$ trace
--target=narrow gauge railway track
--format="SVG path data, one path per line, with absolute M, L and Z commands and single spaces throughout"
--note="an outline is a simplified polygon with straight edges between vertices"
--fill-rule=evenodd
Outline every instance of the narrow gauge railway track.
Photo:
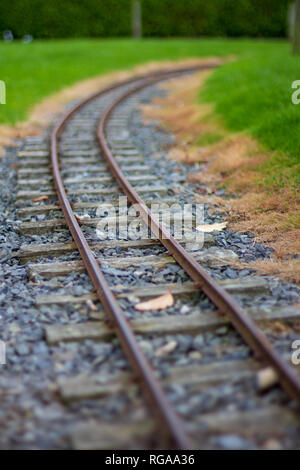
M 83 263 L 79 260 L 56 263 L 29 264 L 29 273 L 32 278 L 66 275 L 74 270 L 86 269 L 97 294 L 87 294 L 80 299 L 58 295 L 40 298 L 39 304 L 94 301 L 98 298 L 105 310 L 110 315 L 111 325 L 101 327 L 103 337 L 116 333 L 141 385 L 150 401 L 153 411 L 159 420 L 161 433 L 173 447 L 183 449 L 198 446 L 188 436 L 187 429 L 170 404 L 149 363 L 142 352 L 138 340 L 132 331 L 156 333 L 138 318 L 129 323 L 115 295 L 115 286 L 110 286 L 101 268 L 108 261 L 110 265 L 125 269 L 139 263 L 139 248 L 161 244 L 195 283 L 173 286 L 174 294 L 203 291 L 222 314 L 226 315 L 236 329 L 257 355 L 274 368 L 283 387 L 293 400 L 300 402 L 300 382 L 298 376 L 269 343 L 265 336 L 229 293 L 209 276 L 196 260 L 195 256 L 184 249 L 162 225 L 154 219 L 148 207 L 153 193 L 165 192 L 165 188 L 158 185 L 133 146 L 124 128 L 125 118 L 119 108 L 143 89 L 157 82 L 192 70 L 176 70 L 141 78 L 120 84 L 91 97 L 73 108 L 59 123 L 51 134 L 51 159 L 53 178 L 48 172 L 43 158 L 48 156 L 48 148 L 34 151 L 35 145 L 19 154 L 33 169 L 24 166 L 20 171 L 25 189 L 18 193 L 19 200 L 57 197 L 64 217 L 47 220 L 43 223 L 23 222 L 21 229 L 26 233 L 33 233 L 38 228 L 41 233 L 65 226 L 70 230 L 74 242 L 67 244 L 54 244 L 50 250 L 37 246 L 22 247 L 20 258 L 24 260 L 43 257 L 47 254 L 58 256 L 72 252 L 77 248 L 80 253 Z M 141 217 L 155 236 L 155 240 L 89 242 L 83 226 L 94 227 L 97 223 L 97 218 L 78 218 L 74 212 L 93 209 L 100 201 L 99 196 L 114 203 L 119 191 L 111 182 L 107 167 L 131 204 L 139 204 Z M 50 343 L 79 338 L 101 338 L 101 334 L 91 322 L 67 328 L 48 327 L 47 338 Z M 201 328 L 201 318 L 190 318 L 185 321 L 179 321 L 172 326 L 161 320 L 156 332 L 162 327 L 167 334 Z M 95 251 L 116 246 L 137 250 L 138 256 L 132 256 L 100 259 L 94 255 Z M 20 208 L 20 213 L 26 217 L 42 213 L 57 213 L 58 206 L 41 202 L 38 206 Z M 140 261 L 156 266 L 172 263 L 172 259 L 158 250 L 158 256 L 141 257 Z M 167 285 L 154 288 L 140 288 L 140 294 L 146 296 L 167 292 Z M 63 393 L 71 395 L 80 384 L 71 381 L 62 387 Z M 82 431 L 74 438 L 80 448 L 85 446 L 79 443 L 90 433 Z M 38 179 L 43 177 L 48 187 L 42 192 L 34 189 L 39 185 Z M 92 140 L 100 114 L 97 135 L 101 154 Z M 203 321 L 209 329 L 209 321 L 218 325 L 222 324 L 222 317 Z M 101 395 L 101 387 L 91 383 L 92 395 Z M 92 198 L 87 202 L 80 202 L 81 195 Z M 285 318 L 293 318 L 297 314 L 292 310 Z M 76 175 L 76 165 L 85 173 Z M 255 284 L 255 279 L 250 279 L 247 284 L 250 292 L 251 282 Z M 138 194 L 146 194 L 149 200 L 143 200 Z M 106 390 L 119 389 L 115 383 Z M 235 288 L 243 290 L 243 283 Z M 53 180 L 55 191 L 50 187 Z M 205 242 L 209 244 L 208 236 Z

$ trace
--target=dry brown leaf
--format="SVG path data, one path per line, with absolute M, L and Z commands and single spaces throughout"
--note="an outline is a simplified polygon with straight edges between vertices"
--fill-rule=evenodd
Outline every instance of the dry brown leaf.
M 97 307 L 91 299 L 88 299 L 86 302 L 87 306 L 93 311 L 97 311 L 98 309 Z
M 126 286 L 125 288 L 124 285 L 118 285 L 120 284 L 114 286 L 114 290 L 118 291 L 122 291 L 126 290 Z
M 80 215 L 76 214 L 75 215 L 76 219 L 79 221 L 85 221 L 90 219 L 91 218 L 89 214 Z
M 34 197 L 33 202 L 38 202 L 43 200 L 47 200 L 48 198 L 48 196 L 41 196 L 36 198 L 35 199 Z
M 267 368 L 261 370 L 257 373 L 256 380 L 259 391 L 264 391 L 274 386 L 278 381 L 278 375 L 276 371 L 271 367 L 267 367 Z
M 273 328 L 278 332 L 287 332 L 289 328 L 284 324 L 278 321 L 273 324 Z
M 175 350 L 177 346 L 177 342 L 174 340 L 173 340 L 169 342 L 156 350 L 155 355 L 157 357 L 161 357 L 166 355 L 170 353 Z
M 159 310 L 167 308 L 173 306 L 174 302 L 174 298 L 170 291 L 168 293 L 158 297 L 145 302 L 139 303 L 135 305 L 135 309 L 141 311 L 155 310 Z
M 200 231 L 208 233 L 216 231 L 220 231 L 226 228 L 227 224 L 227 222 L 223 222 L 221 223 L 209 224 L 205 224 L 197 226 L 196 228 L 199 232 Z

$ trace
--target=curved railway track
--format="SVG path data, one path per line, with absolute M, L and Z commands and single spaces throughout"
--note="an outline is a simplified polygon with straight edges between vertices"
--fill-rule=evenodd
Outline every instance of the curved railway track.
M 82 301 L 88 301 L 93 307 L 97 297 L 111 322 L 101 327 L 108 330 L 102 336 L 115 332 L 156 417 L 161 439 L 159 444 L 179 449 L 191 449 L 199 447 L 199 442 L 192 440 L 190 433 L 195 437 L 195 430 L 191 430 L 177 414 L 150 363 L 143 352 L 137 335 L 144 331 L 139 319 L 129 322 L 125 310 L 120 304 L 118 292 L 103 270 L 107 262 L 114 266 L 126 269 L 139 264 L 140 250 L 146 247 L 161 244 L 157 256 L 141 256 L 141 263 L 159 264 L 173 263 L 167 252 L 193 282 L 186 285 L 174 285 L 173 294 L 203 292 L 215 307 L 220 315 L 215 324 L 220 325 L 225 315 L 246 343 L 261 360 L 275 371 L 280 383 L 291 399 L 300 404 L 300 377 L 270 343 L 262 331 L 228 291 L 212 278 L 196 259 L 193 252 L 184 248 L 151 212 L 148 198 L 164 189 L 159 187 L 133 146 L 127 133 L 122 133 L 127 116 L 122 107 L 145 89 L 161 81 L 175 77 L 179 74 L 190 73 L 201 67 L 189 69 L 171 70 L 123 82 L 100 92 L 72 108 L 58 123 L 51 134 L 51 163 L 55 193 L 51 187 L 52 180 L 43 157 L 47 157 L 47 150 L 26 150 L 19 154 L 29 165 L 21 170 L 21 177 L 28 188 L 17 195 L 20 200 L 35 199 L 38 204 L 20 209 L 21 215 L 29 217 L 39 213 L 57 213 L 58 208 L 55 204 L 56 194 L 63 217 L 42 223 L 23 222 L 22 230 L 34 233 L 35 227 L 46 232 L 61 226 L 70 229 L 74 243 L 53 245 L 48 255 L 57 256 L 78 250 L 83 264 L 79 260 L 34 264 L 29 264 L 29 274 L 32 280 L 38 276 L 65 275 L 83 266 L 88 273 L 96 294 L 87 295 Z M 130 204 L 138 204 L 141 219 L 150 229 L 154 238 L 144 241 L 115 240 L 100 242 L 88 240 L 90 234 L 85 232 L 84 225 L 95 226 L 97 219 L 78 216 L 78 212 L 95 208 L 100 201 L 114 203 L 117 194 L 126 195 Z M 84 333 L 84 322 L 81 333 L 74 330 L 50 326 L 47 331 L 47 338 L 50 343 L 74 339 L 78 333 L 84 338 L 93 338 L 93 324 L 89 322 Z M 137 256 L 113 258 L 109 256 L 99 259 L 95 252 L 118 245 L 137 252 Z M 18 256 L 24 261 L 47 257 L 47 248 L 28 246 L 22 248 Z M 164 324 L 166 333 L 185 331 L 195 328 L 197 332 L 197 319 L 192 318 L 173 327 Z M 40 183 L 30 175 L 30 164 L 37 179 L 45 175 L 50 187 L 35 192 L 27 189 Z M 49 296 L 40 300 L 40 305 L 67 300 Z M 72 380 L 65 388 L 65 395 L 72 395 Z M 155 292 L 166 293 L 168 286 L 156 286 Z M 87 203 L 80 200 L 81 194 L 91 198 Z M 114 186 L 104 186 L 109 181 L 117 183 L 119 190 Z M 151 297 L 153 290 L 150 286 L 144 295 Z M 94 383 L 94 396 L 102 395 Z M 154 334 L 155 329 L 145 327 L 145 331 Z M 101 153 L 97 148 L 96 133 Z M 53 198 L 53 203 L 48 204 L 49 199 Z M 79 172 L 76 176 L 76 164 Z M 73 393 L 76 387 L 73 381 Z

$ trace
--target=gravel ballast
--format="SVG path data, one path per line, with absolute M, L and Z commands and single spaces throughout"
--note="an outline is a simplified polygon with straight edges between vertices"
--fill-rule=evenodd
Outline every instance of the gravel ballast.
M 30 282 L 28 278 L 28 264 L 20 265 L 16 254 L 22 244 L 72 241 L 69 233 L 63 229 L 52 233 L 30 236 L 21 235 L 18 229 L 21 222 L 18 218 L 16 200 L 17 172 L 17 148 L 9 148 L 0 162 L 0 271 L 1 275 L 0 296 L 0 339 L 6 343 L 6 365 L 0 365 L 1 424 L 0 449 L 70 449 L 68 434 L 74 425 L 86 419 L 103 419 L 112 420 L 121 413 L 127 413 L 132 405 L 125 391 L 113 395 L 106 400 L 86 400 L 67 406 L 59 399 L 57 385 L 59 381 L 81 374 L 102 374 L 107 377 L 112 371 L 126 372 L 129 368 L 116 338 L 107 342 L 86 340 L 80 343 L 73 342 L 49 347 L 45 340 L 45 328 L 52 324 L 79 324 L 91 319 L 91 311 L 87 305 L 56 305 L 36 307 L 35 299 L 38 295 L 57 294 L 70 294 L 80 296 L 93 290 L 87 274 L 73 272 L 66 276 L 49 279 L 38 278 Z M 185 334 L 162 337 L 147 335 L 139 337 L 142 348 L 162 376 L 168 375 L 170 367 L 209 363 L 219 359 L 222 353 L 222 360 L 239 360 L 251 357 L 249 349 L 229 325 L 213 333 L 207 332 L 196 336 Z M 242 383 L 234 381 L 202 390 L 186 386 L 169 386 L 168 391 L 171 401 L 180 413 L 189 420 L 194 416 L 213 412 L 221 408 L 234 410 L 254 410 L 257 406 L 287 404 L 285 393 L 278 389 L 262 398 L 257 396 L 254 383 L 247 379 Z M 140 111 L 134 106 L 129 115 L 128 128 L 132 140 L 155 176 L 169 188 L 169 195 L 177 198 L 180 203 L 193 202 L 196 188 L 193 184 L 184 184 L 193 168 L 167 159 L 167 149 L 174 141 L 174 137 L 161 130 L 155 122 L 144 124 Z M 127 270 L 110 267 L 108 263 L 102 268 L 109 283 L 116 285 L 124 283 L 128 286 L 146 286 L 155 283 L 182 283 L 190 280 L 181 268 L 169 265 L 162 270 L 146 265 Z M 267 275 L 269 292 L 252 297 L 241 295 L 235 297 L 245 307 L 261 306 L 268 308 L 292 305 L 300 302 L 299 289 L 294 285 Z M 232 250 L 244 263 L 273 256 L 270 248 L 253 242 L 254 234 L 240 234 L 224 230 L 214 236 L 216 247 Z M 188 315 L 201 301 L 201 308 L 208 313 L 214 308 L 201 292 L 187 298 L 179 295 L 173 308 L 160 312 L 145 313 L 145 316 Z M 250 440 L 232 433 L 209 437 L 206 444 L 214 448 L 237 449 L 264 447 L 263 437 Z M 230 266 L 207 267 L 212 277 L 219 281 L 251 276 L 257 274 L 249 268 L 240 269 Z M 266 331 L 270 339 L 280 339 L 283 353 L 288 353 L 291 342 L 297 337 L 297 333 L 289 331 L 275 331 L 269 326 Z M 144 102 L 164 93 L 156 86 L 139 93 L 138 100 Z M 164 251 L 160 246 L 152 246 L 146 249 L 127 251 L 126 256 L 141 254 L 158 255 Z M 154 353 L 165 344 L 176 340 L 176 348 L 166 357 L 159 357 Z M 137 317 L 138 313 L 127 299 L 122 299 L 121 303 L 129 319 Z M 284 448 L 293 447 L 298 440 L 298 436 L 287 434 L 278 445 Z M 222 222 L 222 216 L 219 212 L 210 213 L 205 205 L 205 223 Z M 71 253 L 50 261 L 65 261 L 78 259 L 78 254 Z M 119 246 L 99 255 L 124 256 Z M 91 239 L 96 239 L 94 228 L 85 227 L 85 231 Z M 159 199 L 159 194 L 151 194 L 150 198 Z M 82 201 L 91 201 L 92 197 L 82 197 Z M 44 216 L 37 216 L 36 220 L 44 220 Z M 130 101 L 121 107 L 130 107 Z M 24 144 L 20 140 L 19 149 Z M 141 400 L 139 393 L 135 399 Z

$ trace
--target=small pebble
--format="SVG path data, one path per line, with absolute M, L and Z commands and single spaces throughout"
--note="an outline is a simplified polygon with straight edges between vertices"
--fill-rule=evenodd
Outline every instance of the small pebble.
M 249 441 L 239 436 L 235 435 L 224 435 L 216 439 L 216 441 L 217 445 L 218 445 L 224 449 L 231 450 L 229 449 L 236 450 L 242 450 L 249 449 L 253 448 L 253 444 Z

